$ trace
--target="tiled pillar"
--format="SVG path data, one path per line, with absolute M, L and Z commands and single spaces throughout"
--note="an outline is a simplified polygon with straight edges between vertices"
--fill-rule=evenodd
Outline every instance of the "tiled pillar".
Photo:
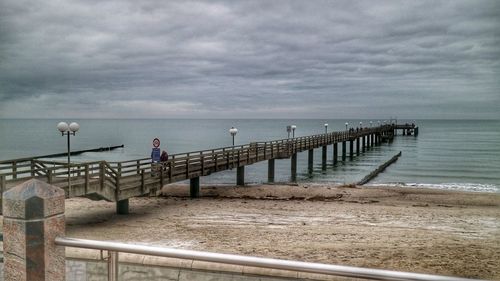
M 58 281 L 65 280 L 65 247 L 55 245 L 54 241 L 56 237 L 65 235 L 65 221 L 64 217 L 65 203 L 65 191 L 59 188 L 38 180 L 32 179 L 6 191 L 3 195 L 4 272 L 4 280 L 9 281 Z

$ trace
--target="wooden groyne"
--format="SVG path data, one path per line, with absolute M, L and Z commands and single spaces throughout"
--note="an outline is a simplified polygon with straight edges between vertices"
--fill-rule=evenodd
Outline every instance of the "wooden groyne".
M 264 161 L 268 161 L 268 182 L 274 182 L 275 174 L 275 161 L 281 159 L 290 159 L 290 181 L 297 181 L 297 154 L 308 150 L 308 169 L 312 174 L 314 161 L 314 149 L 321 148 L 323 152 L 321 162 L 324 171 L 327 166 L 327 156 L 328 146 L 333 151 L 333 165 L 341 161 L 352 160 L 374 146 L 380 145 L 386 139 L 391 139 L 395 136 L 398 129 L 414 129 L 415 125 L 403 126 L 397 126 L 392 124 L 369 128 L 360 128 L 301 137 L 261 142 L 254 142 L 249 144 L 190 152 L 171 155 L 169 160 L 160 164 L 151 163 L 151 157 L 117 162 L 100 161 L 68 164 L 63 162 L 49 161 L 36 158 L 28 158 L 0 161 L 0 191 L 5 190 L 31 178 L 42 180 L 62 188 L 66 191 L 66 197 L 87 197 L 93 199 L 102 199 L 117 202 L 117 213 L 128 213 L 128 198 L 150 194 L 154 194 L 167 184 L 186 180 L 190 180 L 190 191 L 192 197 L 198 197 L 200 189 L 200 177 L 227 170 L 236 169 L 236 184 L 241 186 L 245 184 L 245 166 Z
M 384 171 L 387 167 L 398 160 L 398 159 L 402 154 L 401 150 L 400 152 L 387 161 L 381 165 L 376 169 L 366 176 L 360 181 L 356 184 L 359 185 L 363 185 L 367 183 L 377 176 L 379 174 Z
M 4 163 L 5 162 L 15 162 L 13 161 L 19 162 L 28 161 L 32 159 L 50 158 L 63 157 L 67 156 L 67 152 L 63 152 L 65 153 L 59 153 L 43 155 L 29 157 L 12 159 L 8 160 L 0 160 L 0 164 Z M 123 145 L 105 147 L 101 147 L 97 148 L 89 149 L 75 151 L 71 151 L 70 154 L 71 156 L 78 155 L 89 152 L 100 152 L 109 151 L 124 147 L 124 143 Z

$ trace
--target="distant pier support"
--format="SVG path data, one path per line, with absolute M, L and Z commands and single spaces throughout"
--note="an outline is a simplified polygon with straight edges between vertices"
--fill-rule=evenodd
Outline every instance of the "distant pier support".
M 125 200 L 120 200 L 116 202 L 116 210 L 117 214 L 123 215 L 128 214 L 129 214 L 129 199 L 123 199 Z
M 291 157 L 291 180 L 292 182 L 296 182 L 297 176 L 297 153 L 293 153 Z
M 360 145 L 361 137 L 358 137 L 356 140 L 356 156 L 359 156 L 360 154 Z
M 273 183 L 275 180 L 275 159 L 269 159 L 268 162 L 268 181 L 269 183 Z
M 354 140 L 350 140 L 349 147 L 350 145 L 350 160 L 353 160 L 354 156 Z
M 190 197 L 192 198 L 196 198 L 200 197 L 200 179 L 199 177 L 195 177 L 190 179 Z
M 362 152 L 364 153 L 366 150 L 366 136 L 363 136 L 362 139 Z
M 419 128 L 417 127 L 415 127 L 414 130 L 414 136 L 416 137 L 417 136 L 419 132 Z
M 338 143 L 334 143 L 333 146 L 333 165 L 336 165 L 338 161 Z
M 342 161 L 345 162 L 346 160 L 347 151 L 346 147 L 346 143 L 344 140 L 342 143 Z
M 311 175 L 312 175 L 314 168 L 314 151 L 315 150 L 312 149 L 308 150 L 308 174 Z
M 237 185 L 240 186 L 244 186 L 245 184 L 245 166 L 240 166 L 238 167 L 237 168 Z
M 325 171 L 327 166 L 327 146 L 323 146 L 322 149 L 322 170 Z

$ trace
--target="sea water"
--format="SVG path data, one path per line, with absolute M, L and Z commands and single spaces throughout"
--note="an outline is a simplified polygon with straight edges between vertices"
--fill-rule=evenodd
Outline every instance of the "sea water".
M 72 157 L 72 161 L 77 162 L 102 160 L 113 161 L 129 160 L 149 157 L 152 146 L 152 140 L 157 136 L 161 141 L 161 148 L 171 154 L 231 146 L 233 141 L 228 131 L 233 125 L 239 130 L 235 138 L 236 145 L 257 141 L 267 141 L 287 138 L 286 125 L 297 125 L 295 133 L 296 137 L 322 133 L 326 130 L 323 124 L 328 123 L 329 132 L 345 130 L 345 123 L 348 122 L 350 127 L 357 127 L 361 121 L 363 126 L 370 127 L 370 120 L 315 120 L 311 119 L 295 120 L 279 120 L 247 119 L 243 120 L 177 119 L 153 120 L 106 120 L 85 119 L 81 120 L 15 119 L 2 119 L 0 123 L 0 160 L 65 152 L 67 148 L 67 139 L 57 131 L 56 126 L 59 121 L 76 122 L 80 123 L 80 129 L 75 136 L 71 136 L 71 150 L 80 150 L 125 144 L 124 148 L 111 151 L 86 153 Z M 314 150 L 315 170 L 312 176 L 307 175 L 307 152 L 298 153 L 298 181 L 310 183 L 330 183 L 347 184 L 356 182 L 398 152 L 402 150 L 402 157 L 369 183 L 373 185 L 401 185 L 473 191 L 500 192 L 500 120 L 415 120 L 420 129 L 418 137 L 398 135 L 392 143 L 387 143 L 371 148 L 352 161 L 332 165 L 333 151 L 332 146 L 328 146 L 328 166 L 325 172 L 321 168 L 321 149 Z M 267 162 L 263 161 L 246 167 L 246 183 L 261 183 L 267 181 Z M 229 170 L 201 178 L 201 183 L 235 183 L 236 170 Z M 276 160 L 276 181 L 288 181 L 290 177 L 290 159 Z M 398 123 L 414 122 L 414 120 L 398 120 Z M 378 125 L 378 120 L 373 120 L 372 126 Z M 65 156 L 54 160 L 65 161 Z M 339 143 L 339 158 L 341 154 L 341 147 Z

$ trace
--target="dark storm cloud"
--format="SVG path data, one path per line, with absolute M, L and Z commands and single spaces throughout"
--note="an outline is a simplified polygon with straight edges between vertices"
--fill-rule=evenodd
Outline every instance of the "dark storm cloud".
M 497 118 L 500 99 L 500 7 L 499 1 L 376 1 L 206 1 L 33 1 L 8 0 L 0 2 L 0 117 L 55 117 L 69 115 L 76 117 L 250 117 L 382 118 L 388 115 L 412 118 Z

